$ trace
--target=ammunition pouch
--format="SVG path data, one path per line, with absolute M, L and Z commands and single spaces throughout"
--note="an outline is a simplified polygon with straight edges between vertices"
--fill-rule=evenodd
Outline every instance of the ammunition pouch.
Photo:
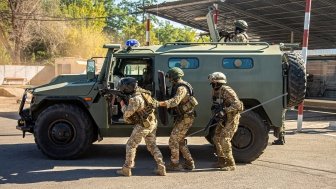
M 152 113 L 153 115 L 154 109 L 155 105 L 156 107 L 157 102 L 151 97 L 151 93 L 148 91 L 139 87 L 137 90 L 138 94 L 139 92 L 143 98 L 145 102 L 145 108 L 135 113 L 132 117 L 135 122 L 132 124 L 141 124 L 143 127 L 148 128 L 150 127 L 151 123 L 155 117 L 151 116 Z
M 150 127 L 151 121 L 154 119 L 150 116 L 154 111 L 149 105 L 142 110 L 133 114 L 132 116 L 128 118 L 128 123 L 133 124 L 140 124 L 144 127 L 146 128 Z
M 238 110 L 239 113 L 243 111 L 244 110 L 244 106 L 242 101 L 239 100 L 240 104 L 240 106 Z
M 177 117 L 182 116 L 185 114 L 192 115 L 196 115 L 195 111 L 194 110 L 196 105 L 198 105 L 198 102 L 194 96 L 189 96 L 189 98 L 185 103 L 181 103 L 181 104 L 174 108 L 169 109 L 168 111 L 173 117 Z

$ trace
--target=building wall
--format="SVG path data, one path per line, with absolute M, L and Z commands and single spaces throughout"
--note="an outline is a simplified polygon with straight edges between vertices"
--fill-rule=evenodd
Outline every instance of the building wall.
M 307 87 L 307 97 L 319 97 L 336 98 L 336 60 L 308 60 L 307 67 L 308 80 Z
M 0 84 L 21 84 L 19 85 L 25 84 L 29 84 L 30 80 L 45 67 L 43 66 L 33 66 L 13 65 L 0 65 Z M 12 80 L 10 83 L 5 81 L 5 78 L 11 78 L 16 79 L 14 78 L 20 79 L 18 78 L 24 79 L 21 81 L 16 81 Z

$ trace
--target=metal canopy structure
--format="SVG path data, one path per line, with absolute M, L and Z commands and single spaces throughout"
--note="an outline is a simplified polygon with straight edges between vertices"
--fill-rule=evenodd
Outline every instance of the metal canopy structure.
M 146 12 L 170 20 L 204 31 L 208 31 L 208 26 L 205 17 L 208 12 L 208 7 L 218 4 L 218 30 L 233 31 L 233 22 L 237 19 L 241 19 L 246 20 L 249 26 L 248 33 L 250 41 L 262 41 L 270 43 L 290 43 L 292 38 L 294 43 L 302 43 L 303 30 L 304 26 L 305 4 L 305 0 L 181 0 L 143 7 Z M 312 7 L 310 28 L 309 41 L 309 49 L 325 49 L 336 48 L 336 4 L 334 0 L 317 0 L 312 2 Z

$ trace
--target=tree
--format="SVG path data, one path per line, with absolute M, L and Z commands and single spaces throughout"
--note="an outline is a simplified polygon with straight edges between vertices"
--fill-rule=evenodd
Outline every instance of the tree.
M 186 42 L 195 42 L 196 38 L 196 30 L 193 29 L 189 27 L 179 28 L 175 27 L 168 21 L 164 21 L 159 24 L 158 28 L 155 29 L 155 34 L 158 39 L 162 45 L 163 44 L 169 42 L 181 41 Z
M 20 64 L 22 56 L 21 55 L 23 49 L 29 42 L 31 38 L 31 34 L 28 30 L 32 20 L 31 16 L 36 13 L 39 8 L 40 0 L 33 1 L 25 0 L 7 0 L 7 5 L 5 5 L 5 2 L 1 2 L 1 8 L 5 15 L 1 20 L 0 27 L 0 41 L 3 45 L 10 56 L 14 64 Z
M 109 41 L 102 31 L 106 25 L 105 20 L 107 16 L 103 0 L 98 0 L 94 1 L 90 0 L 75 0 L 69 1 L 61 0 L 61 5 L 60 3 L 62 13 L 68 18 L 69 18 L 69 22 L 67 22 L 67 28 L 62 31 L 66 35 L 66 39 L 64 43 L 60 45 L 60 51 L 62 55 L 73 56 L 79 56 L 85 58 L 98 55 L 103 56 L 104 49 L 101 48 L 103 44 Z
M 102 0 L 94 0 L 96 1 L 88 0 L 72 0 L 68 1 L 64 0 L 61 0 L 60 6 L 63 13 L 66 17 L 70 18 L 72 18 L 68 20 L 74 20 L 70 23 L 75 26 L 81 27 L 83 26 L 88 28 L 88 27 L 100 30 L 104 27 L 106 26 L 105 20 L 107 15 L 105 10 L 104 3 Z

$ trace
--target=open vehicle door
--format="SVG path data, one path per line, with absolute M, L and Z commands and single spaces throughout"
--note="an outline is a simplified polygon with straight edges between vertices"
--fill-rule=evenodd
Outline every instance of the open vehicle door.
M 166 100 L 167 96 L 168 96 L 167 93 L 165 78 L 165 73 L 162 71 L 158 70 L 158 81 L 159 91 L 157 93 L 157 99 L 160 101 Z M 159 118 L 161 122 L 163 125 L 167 125 L 168 123 L 168 112 L 166 107 L 159 107 Z
M 103 84 L 98 87 L 101 92 L 105 90 L 113 89 L 117 86 L 114 86 L 115 80 L 114 82 L 113 73 L 113 67 L 115 62 L 114 61 L 114 53 L 122 47 L 118 44 L 107 44 L 103 47 L 108 49 L 107 55 L 103 66 L 101 70 L 104 74 L 102 74 L 102 78 L 105 78 Z M 108 124 L 111 125 L 113 121 L 113 118 L 117 120 L 121 117 L 118 114 L 118 105 L 116 101 L 116 96 L 114 95 L 110 95 L 104 94 L 100 94 L 104 96 L 107 101 L 108 110 Z

